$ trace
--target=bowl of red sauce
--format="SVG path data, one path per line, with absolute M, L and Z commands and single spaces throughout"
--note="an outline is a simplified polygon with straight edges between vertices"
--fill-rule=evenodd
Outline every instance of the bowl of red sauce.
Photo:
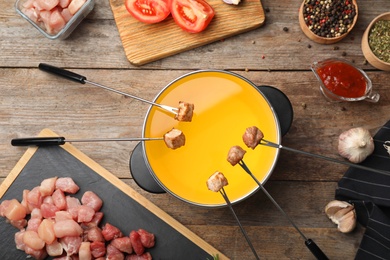
M 370 79 L 362 69 L 358 68 L 352 63 L 344 59 L 332 58 L 312 63 L 311 68 L 320 83 L 320 89 L 323 95 L 330 101 L 336 102 L 347 101 L 359 101 L 364 100 L 372 102 L 378 102 L 380 97 L 378 93 L 372 91 L 372 83 Z

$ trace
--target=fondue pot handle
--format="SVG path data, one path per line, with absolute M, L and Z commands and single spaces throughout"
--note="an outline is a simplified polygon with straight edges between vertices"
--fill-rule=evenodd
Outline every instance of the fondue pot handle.
M 43 63 L 40 63 L 39 65 L 39 69 L 50 73 L 56 75 L 60 76 L 69 80 L 75 81 L 80 83 L 85 84 L 86 77 L 76 73 L 63 69 L 47 64 Z
M 305 242 L 305 244 L 307 247 L 318 260 L 328 260 L 328 258 L 317 245 L 312 239 L 307 239 Z
M 11 141 L 11 145 L 14 146 L 48 146 L 61 145 L 65 144 L 65 138 L 63 137 L 34 137 L 32 138 L 24 138 L 12 139 Z

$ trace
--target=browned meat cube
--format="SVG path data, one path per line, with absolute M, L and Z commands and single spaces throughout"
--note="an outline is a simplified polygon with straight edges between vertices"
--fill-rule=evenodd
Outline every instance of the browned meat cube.
M 175 117 L 175 119 L 179 121 L 190 122 L 192 121 L 194 106 L 194 104 L 189 103 L 181 101 L 179 103 L 178 109 L 178 113 Z
M 167 146 L 168 147 L 172 149 L 176 149 L 180 147 L 185 145 L 185 137 L 182 131 L 174 128 L 168 132 L 164 135 L 164 140 Z
M 236 165 L 240 161 L 242 160 L 246 152 L 244 149 L 239 146 L 234 146 L 232 147 L 231 147 L 228 153 L 227 160 L 232 166 Z
M 253 127 L 248 127 L 242 137 L 244 142 L 248 148 L 255 149 L 255 148 L 260 142 L 264 137 L 264 135 L 261 130 L 257 127 L 255 126 L 251 126 Z
M 216 192 L 217 192 L 225 186 L 228 185 L 228 181 L 223 174 L 223 173 L 217 171 L 212 175 L 209 178 L 206 183 L 209 190 Z

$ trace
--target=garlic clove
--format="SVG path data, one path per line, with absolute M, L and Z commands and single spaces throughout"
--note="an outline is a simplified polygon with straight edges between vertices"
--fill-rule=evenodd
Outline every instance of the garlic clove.
M 375 147 L 374 146 L 373 138 L 368 130 L 361 127 L 356 127 L 358 128 L 353 128 L 340 134 L 339 138 L 338 149 L 339 154 L 343 157 L 354 163 L 359 163 L 363 161 L 370 155 L 373 153 Z
M 353 206 L 352 205 L 346 202 L 335 200 L 333 200 L 327 204 L 325 208 L 325 212 L 328 216 L 332 216 L 338 211 L 341 209 L 346 208 L 349 206 Z
M 227 4 L 237 5 L 242 1 L 240 0 L 223 0 L 223 2 Z
M 353 210 L 353 206 L 347 206 L 346 208 L 342 208 L 337 211 L 336 211 L 334 215 L 329 217 L 335 224 L 340 224 L 341 222 L 345 216 L 347 214 Z
M 355 210 L 351 210 L 342 217 L 339 222 L 338 226 L 338 230 L 343 233 L 348 233 L 352 231 L 356 226 L 356 215 Z
M 343 233 L 348 233 L 352 231 L 356 226 L 356 213 L 353 205 L 343 201 L 333 200 L 327 204 L 325 208 L 325 212 L 328 217 L 333 223 L 337 225 L 339 231 Z

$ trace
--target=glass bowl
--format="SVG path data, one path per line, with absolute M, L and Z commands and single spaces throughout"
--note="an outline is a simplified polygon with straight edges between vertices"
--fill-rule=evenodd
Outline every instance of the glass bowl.
M 66 24 L 63 28 L 56 33 L 51 33 L 47 31 L 43 22 L 36 22 L 31 19 L 25 12 L 26 8 L 23 6 L 32 0 L 17 0 L 15 4 L 15 8 L 18 13 L 26 20 L 31 24 L 41 33 L 46 37 L 53 40 L 58 39 L 66 39 L 80 23 L 93 9 L 95 4 L 95 0 L 87 0 Z
M 331 58 L 320 61 L 312 62 L 311 69 L 320 83 L 320 89 L 325 98 L 332 102 L 351 101 L 359 101 L 363 100 L 375 103 L 379 101 L 380 95 L 372 90 L 372 83 L 370 79 L 364 71 L 356 66 L 352 63 L 346 60 L 337 58 Z

